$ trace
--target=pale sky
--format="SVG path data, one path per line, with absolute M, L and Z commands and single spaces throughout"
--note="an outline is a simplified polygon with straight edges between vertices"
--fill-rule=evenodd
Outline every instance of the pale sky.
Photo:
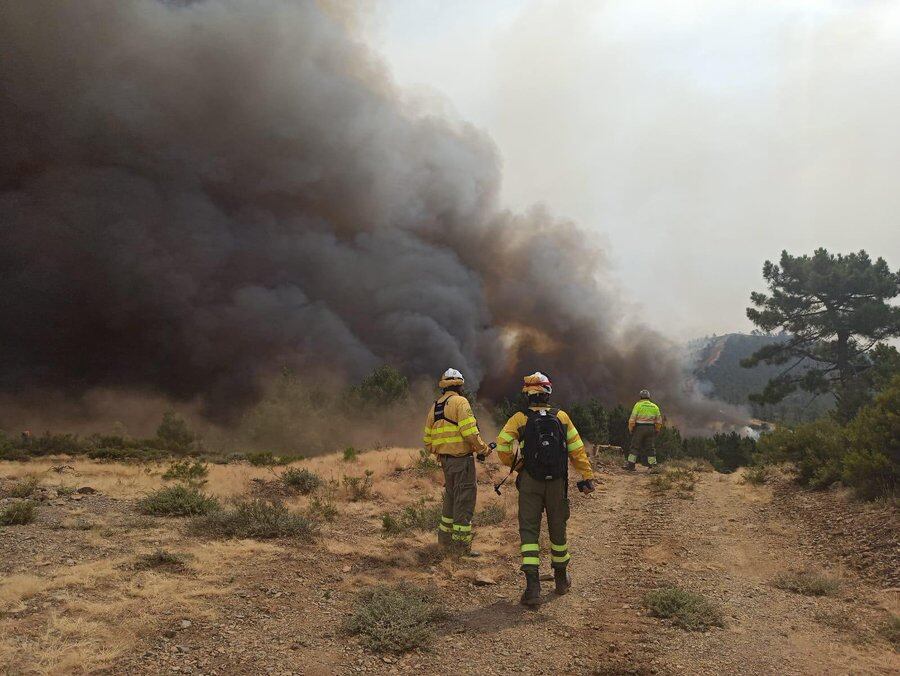
M 784 250 L 807 254 L 820 245 L 840 253 L 862 249 L 900 269 L 900 1 L 614 0 L 607 1 L 481 0 L 380 0 L 371 18 L 370 41 L 388 60 L 397 83 L 412 96 L 426 98 L 486 131 L 497 145 L 504 166 L 503 204 L 518 211 L 540 201 L 557 214 L 581 222 L 589 236 L 605 242 L 624 294 L 654 327 L 679 339 L 751 328 L 744 314 L 751 290 L 762 290 L 761 266 Z

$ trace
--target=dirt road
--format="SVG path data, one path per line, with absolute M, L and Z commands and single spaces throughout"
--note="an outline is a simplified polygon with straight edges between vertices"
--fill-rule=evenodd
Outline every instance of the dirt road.
M 180 519 L 136 519 L 132 495 L 159 485 L 161 469 L 77 463 L 79 482 L 93 481 L 100 493 L 46 502 L 34 524 L 0 531 L 0 673 L 217 674 L 449 673 L 454 674 L 669 674 L 887 674 L 900 672 L 899 656 L 878 630 L 892 613 L 899 614 L 898 591 L 889 578 L 865 580 L 843 562 L 856 559 L 840 553 L 809 521 L 790 492 L 742 484 L 739 476 L 697 471 L 693 489 L 654 491 L 647 473 L 628 474 L 613 466 L 603 469 L 604 489 L 588 499 L 571 491 L 572 593 L 558 598 L 545 587 L 545 604 L 535 611 L 517 605 L 521 587 L 513 487 L 502 498 L 508 515 L 500 524 L 477 529 L 480 559 L 458 561 L 434 556 L 431 533 L 386 538 L 381 532 L 381 516 L 421 498 L 439 496 L 439 478 L 401 468 L 411 454 L 396 450 L 367 454 L 351 469 L 335 457 L 305 462 L 325 478 L 372 468 L 376 491 L 371 501 L 338 501 L 339 515 L 313 544 L 210 540 L 191 534 Z M 378 583 L 408 581 L 434 591 L 450 613 L 431 649 L 398 656 L 373 655 L 340 631 L 359 591 Z M 689 633 L 648 615 L 642 603 L 647 590 L 669 584 L 705 595 L 723 610 L 725 627 Z M 842 581 L 832 596 L 809 597 L 776 588 L 772 582 L 780 573 L 816 569 Z M 212 469 L 209 490 L 235 495 L 269 471 L 228 467 Z M 134 556 L 161 547 L 190 556 L 190 565 L 183 571 L 135 571 Z M 481 476 L 479 504 L 498 503 L 487 476 Z M 868 542 L 862 562 L 867 565 L 879 545 Z M 896 536 L 896 520 L 881 527 Z M 306 498 L 297 498 L 291 508 L 302 509 Z M 35 472 L 36 462 L 15 471 Z M 846 519 L 838 504 L 835 519 Z

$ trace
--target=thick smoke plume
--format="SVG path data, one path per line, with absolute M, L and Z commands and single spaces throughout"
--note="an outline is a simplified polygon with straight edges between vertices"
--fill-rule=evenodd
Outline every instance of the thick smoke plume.
M 540 369 L 550 373 L 563 396 L 631 400 L 640 388 L 649 387 L 670 412 L 693 424 L 716 414 L 717 407 L 687 392 L 674 347 L 652 331 L 626 321 L 597 244 L 574 224 L 555 220 L 540 208 L 519 216 L 496 209 L 500 165 L 491 141 L 472 127 L 407 109 L 384 67 L 333 8 L 312 2 L 213 0 L 185 3 L 142 0 L 4 1 L 0 2 L 0 298 L 0 391 L 7 394 L 53 391 L 78 395 L 96 388 L 123 388 L 202 402 L 209 415 L 224 419 L 255 400 L 266 375 L 287 364 L 302 373 L 327 371 L 355 379 L 386 361 L 413 375 L 435 376 L 447 366 L 459 367 L 487 398 L 513 395 L 522 373 Z

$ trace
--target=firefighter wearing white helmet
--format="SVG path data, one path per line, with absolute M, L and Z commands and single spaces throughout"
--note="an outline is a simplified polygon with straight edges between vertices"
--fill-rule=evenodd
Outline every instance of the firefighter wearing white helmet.
M 662 427 L 663 419 L 659 407 L 650 398 L 650 392 L 645 389 L 639 392 L 640 399 L 634 406 L 628 422 L 628 427 L 631 434 L 629 445 L 629 452 L 624 469 L 633 472 L 640 455 L 646 456 L 648 466 L 651 472 L 657 471 L 657 460 L 655 452 L 655 438 Z
M 471 548 L 473 534 L 471 524 L 477 495 L 476 474 L 473 455 L 477 455 L 480 462 L 492 451 L 482 440 L 470 402 L 461 394 L 465 379 L 458 370 L 450 368 L 443 373 L 439 382 L 441 395 L 430 408 L 425 423 L 424 442 L 426 450 L 439 458 L 445 481 L 441 522 L 438 527 L 438 540 L 441 545 L 455 548 L 460 554 L 478 556 Z
M 528 408 L 512 416 L 499 434 L 497 445 L 498 456 L 502 463 L 519 472 L 517 477 L 520 542 L 522 561 L 521 569 L 526 576 L 526 588 L 521 600 L 523 605 L 534 606 L 541 604 L 539 535 L 543 514 L 546 510 L 550 544 L 551 564 L 554 570 L 556 593 L 563 594 L 569 590 L 571 582 L 567 569 L 570 558 L 566 530 L 569 513 L 568 488 L 568 464 L 572 464 L 582 476 L 577 489 L 586 494 L 593 491 L 593 472 L 581 438 L 570 417 L 563 411 L 550 407 L 549 399 L 552 392 L 552 383 L 545 374 L 537 372 L 524 378 L 523 392 L 528 396 Z M 518 442 L 518 450 L 513 455 L 512 444 Z

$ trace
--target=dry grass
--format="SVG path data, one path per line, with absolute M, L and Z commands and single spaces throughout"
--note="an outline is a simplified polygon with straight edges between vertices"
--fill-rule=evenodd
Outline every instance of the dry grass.
M 812 571 L 801 571 L 797 572 L 786 572 L 777 576 L 774 582 L 774 586 L 780 589 L 807 596 L 828 596 L 836 594 L 840 587 L 840 580 Z
M 282 559 L 290 543 L 232 539 L 193 540 L 170 521 L 126 514 L 97 513 L 91 504 L 83 514 L 69 513 L 62 521 L 67 528 L 94 526 L 91 530 L 71 532 L 71 537 L 108 551 L 110 537 L 129 543 L 130 553 L 69 566 L 43 565 L 26 561 L 21 569 L 0 581 L 0 663 L 8 672 L 55 674 L 99 671 L 114 665 L 121 656 L 134 650 L 140 641 L 169 627 L 173 617 L 215 617 L 218 597 L 234 593 L 231 580 L 236 570 L 265 568 Z M 291 463 L 321 477 L 323 483 L 308 496 L 297 496 L 288 502 L 291 511 L 324 523 L 335 518 L 354 521 L 375 520 L 386 511 L 398 512 L 421 497 L 438 498 L 441 488 L 440 471 L 423 476 L 406 470 L 415 463 L 415 453 L 407 449 L 384 449 L 362 452 L 354 463 L 343 463 L 340 453 Z M 33 473 L 49 485 L 62 484 L 68 490 L 89 485 L 109 497 L 131 500 L 164 487 L 162 476 L 171 463 L 128 464 L 100 463 L 81 458 L 64 460 L 75 469 L 60 475 L 50 469 L 62 461 L 57 458 L 42 458 L 26 463 L 0 461 L 0 473 L 20 479 Z M 378 570 L 354 572 L 355 583 L 370 575 L 373 583 L 417 578 L 423 574 L 419 551 L 428 551 L 435 533 L 415 532 L 409 536 L 410 549 L 398 552 L 393 541 L 382 538 L 375 528 L 371 534 L 344 544 L 324 536 L 319 544 L 324 552 L 336 549 L 351 557 L 365 551 Z M 238 464 L 210 465 L 204 491 L 223 501 L 246 494 L 253 478 L 272 480 L 284 470 Z M 507 555 L 511 543 L 501 527 L 479 529 L 479 549 L 487 555 Z M 372 498 L 351 503 L 341 479 L 347 475 L 368 477 Z M 515 502 L 515 490 L 498 500 L 487 485 L 479 485 L 479 508 L 496 502 L 510 509 Z M 189 574 L 179 574 L 176 563 L 169 567 L 169 556 L 156 556 L 156 548 L 189 562 Z M 457 575 L 454 562 L 434 561 L 448 575 Z
M 192 576 L 173 576 L 166 570 L 135 571 L 124 558 L 107 559 L 47 570 L 45 575 L 22 574 L 10 576 L 0 582 L 0 611 L 6 613 L 19 611 L 31 600 L 51 602 L 50 610 L 24 624 L 11 615 L 0 617 L 0 651 L 5 669 L 10 673 L 56 674 L 89 673 L 107 668 L 144 638 L 156 634 L 172 615 L 211 619 L 215 617 L 215 599 L 233 592 L 226 577 L 228 569 L 252 560 L 255 565 L 263 563 L 273 548 L 251 542 L 228 542 L 196 545 L 183 555 L 192 559 Z

